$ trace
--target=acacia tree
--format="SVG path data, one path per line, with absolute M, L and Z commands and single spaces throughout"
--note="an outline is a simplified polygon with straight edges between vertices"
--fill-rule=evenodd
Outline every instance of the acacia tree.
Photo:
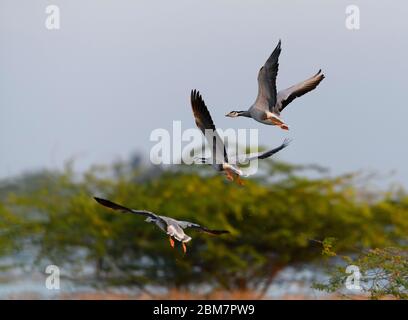
M 16 241 L 14 241 L 13 232 L 13 225 L 17 224 L 16 223 L 15 218 L 0 202 L 0 256 L 5 256 L 13 252 L 13 249 L 16 248 Z
M 359 248 L 352 250 L 352 254 L 345 255 L 336 253 L 336 246 L 335 239 L 326 239 L 322 242 L 323 248 L 322 252 L 324 256 L 329 257 L 340 256 L 342 262 L 334 266 L 330 266 L 328 271 L 329 277 L 327 281 L 313 284 L 314 288 L 331 293 L 339 293 L 348 298 L 352 298 L 357 294 L 365 294 L 369 295 L 371 299 L 378 299 L 391 297 L 397 299 L 408 299 L 408 222 L 406 218 L 406 213 L 408 209 L 408 197 L 404 195 L 400 196 L 389 195 L 384 200 L 379 202 L 372 206 L 371 210 L 376 213 L 384 225 L 383 231 L 377 235 L 380 237 L 391 237 L 395 239 L 398 246 L 363 249 Z M 346 280 L 350 275 L 347 271 L 347 266 L 351 265 L 356 266 L 359 271 L 359 289 L 355 291 L 346 290 L 345 286 Z M 384 217 L 389 217 L 392 223 L 384 219 Z
M 215 290 L 254 290 L 263 295 L 281 268 L 315 262 L 320 259 L 320 246 L 314 241 L 330 237 L 338 238 L 336 250 L 340 253 L 346 253 L 356 248 L 380 248 L 397 245 L 407 233 L 408 208 L 401 208 L 396 215 L 392 208 L 386 212 L 378 209 L 379 204 L 361 201 L 352 181 L 352 176 L 308 178 L 302 176 L 302 167 L 266 161 L 265 175 L 258 179 L 247 180 L 244 187 L 234 185 L 202 169 L 185 168 L 160 172 L 116 164 L 113 170 L 91 170 L 78 179 L 70 166 L 63 173 L 44 173 L 35 177 L 35 183 L 24 180 L 32 188 L 14 188 L 12 193 L 2 197 L 5 206 L 21 221 L 25 231 L 14 236 L 27 239 L 40 249 L 36 261 L 38 266 L 50 261 L 70 271 L 70 278 L 79 282 L 89 281 L 100 286 L 117 285 L 136 286 L 145 291 L 147 285 L 188 290 L 204 284 Z M 166 235 L 153 226 L 143 222 L 143 218 L 110 211 L 100 206 L 91 198 L 95 195 L 105 197 L 133 208 L 145 209 L 182 220 L 189 220 L 214 228 L 229 229 L 231 234 L 218 237 L 187 231 L 193 237 L 186 255 L 169 247 Z M 90 265 L 93 266 L 91 275 L 86 273 Z

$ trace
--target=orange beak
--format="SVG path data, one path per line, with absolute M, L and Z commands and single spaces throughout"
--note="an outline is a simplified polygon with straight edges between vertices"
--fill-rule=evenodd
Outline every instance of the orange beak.
M 283 124 L 279 127 L 284 130 L 289 130 L 289 127 L 285 124 Z

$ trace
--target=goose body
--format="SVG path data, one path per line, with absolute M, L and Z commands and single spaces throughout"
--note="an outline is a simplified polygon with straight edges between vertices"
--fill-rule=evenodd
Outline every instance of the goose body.
M 284 90 L 277 92 L 276 85 L 276 79 L 278 72 L 279 62 L 278 62 L 281 51 L 281 40 L 278 44 L 266 62 L 261 68 L 258 74 L 258 94 L 256 99 L 252 106 L 246 111 L 232 111 L 227 114 L 226 117 L 237 117 L 241 116 L 251 118 L 263 124 L 278 126 L 285 130 L 289 130 L 289 127 L 281 117 L 280 114 L 285 107 L 296 98 L 301 96 L 310 91 L 314 90 L 325 77 L 320 70 L 313 76 L 303 81 Z

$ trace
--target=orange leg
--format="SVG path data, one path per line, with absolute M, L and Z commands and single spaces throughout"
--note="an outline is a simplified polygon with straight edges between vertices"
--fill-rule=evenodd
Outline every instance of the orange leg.
M 234 181 L 234 177 L 233 173 L 229 170 L 227 170 L 229 169 L 225 170 L 227 180 L 232 181 Z
M 183 241 L 182 243 L 183 251 L 185 254 L 187 250 L 186 245 Z
M 238 185 L 243 186 L 244 184 L 244 183 L 238 174 L 236 177 L 236 181 Z
M 287 125 L 283 122 L 284 121 L 278 118 L 273 115 L 269 115 L 269 118 L 268 115 L 265 115 L 266 119 L 262 119 L 264 120 L 268 120 L 274 125 L 281 126 L 285 126 L 287 127 Z M 284 129 L 283 127 L 282 129 Z
M 175 244 L 173 239 L 170 237 L 172 236 L 169 237 L 170 245 L 173 249 L 175 245 Z

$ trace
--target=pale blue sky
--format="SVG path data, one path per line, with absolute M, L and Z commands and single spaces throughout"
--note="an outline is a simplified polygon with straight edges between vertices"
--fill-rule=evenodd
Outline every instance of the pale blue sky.
M 331 168 L 334 174 L 364 169 L 385 174 L 395 170 L 392 180 L 408 185 L 407 127 L 408 109 L 406 101 L 408 42 L 408 4 L 403 1 L 331 1 L 321 0 L 299 1 L 196 1 L 52 0 L 0 0 L 0 178 L 39 168 L 60 168 L 66 159 L 75 156 L 77 169 L 82 170 L 94 163 L 108 163 L 117 158 L 127 158 L 135 149 L 148 153 L 152 145 L 149 141 L 150 132 L 156 128 L 171 128 L 173 120 L 181 120 L 186 128 L 194 126 L 189 100 L 189 92 L 194 87 L 201 91 L 219 128 L 260 128 L 260 143 L 274 147 L 287 135 L 294 139 L 293 144 L 279 155 L 280 159 L 295 163 L 316 163 Z M 282 115 L 292 129 L 289 133 L 245 119 L 231 119 L 223 116 L 230 110 L 244 109 L 254 101 L 257 89 L 257 72 L 279 40 L 283 39 L 277 88 L 284 88 L 306 78 L 322 68 L 327 77 L 315 91 L 293 102 Z M 45 7 L 50 4 L 59 5 L 61 12 L 61 30 L 51 32 L 45 28 Z M 345 7 L 350 4 L 359 5 L 361 12 L 361 29 L 353 32 L 345 28 Z

